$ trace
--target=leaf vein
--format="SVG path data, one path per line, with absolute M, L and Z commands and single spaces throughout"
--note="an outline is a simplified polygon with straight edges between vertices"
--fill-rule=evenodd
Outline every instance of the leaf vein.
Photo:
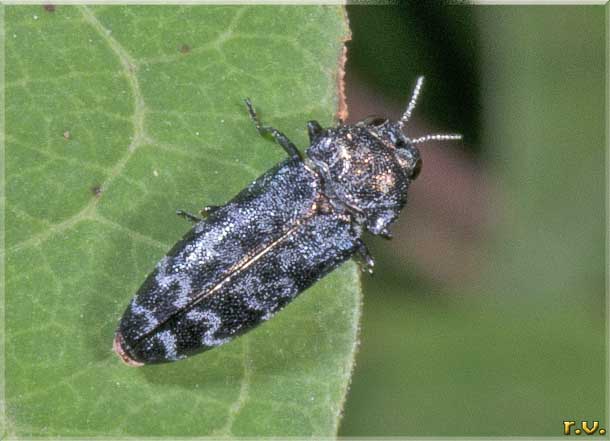
M 224 426 L 219 431 L 220 435 L 231 436 L 233 427 L 236 419 L 249 397 L 251 378 L 252 367 L 251 365 L 252 361 L 249 357 L 249 352 L 248 339 L 244 338 L 242 341 L 242 354 L 243 374 L 237 399 L 229 406 L 229 412 L 227 420 Z

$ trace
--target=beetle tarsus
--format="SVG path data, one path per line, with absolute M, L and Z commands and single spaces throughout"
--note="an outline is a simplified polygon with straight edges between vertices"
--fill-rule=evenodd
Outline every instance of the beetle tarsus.
M 210 216 L 210 215 L 221 207 L 216 205 L 207 205 L 209 206 L 204 206 L 199 212 L 202 218 L 205 219 Z
M 204 220 L 186 211 L 179 209 L 177 210 L 176 211 L 176 215 L 177 215 L 185 219 L 194 223 L 196 223 L 201 221 Z
M 361 240 L 359 240 L 358 243 L 357 255 L 360 262 L 362 272 L 368 272 L 369 274 L 373 274 L 373 269 L 375 264 L 374 259 L 370 253 L 365 243 Z
M 264 136 L 268 134 L 272 135 L 275 140 L 286 152 L 292 159 L 303 160 L 303 158 L 297 147 L 288 138 L 288 137 L 278 130 L 270 126 L 262 125 L 249 98 L 246 98 L 245 101 L 250 117 L 253 122 L 258 133 Z
M 317 121 L 313 120 L 307 122 L 307 127 L 310 143 L 313 144 L 319 137 L 323 135 L 324 130 Z
M 387 229 L 383 229 L 379 234 L 381 237 L 387 240 L 391 240 L 393 237 L 392 233 Z

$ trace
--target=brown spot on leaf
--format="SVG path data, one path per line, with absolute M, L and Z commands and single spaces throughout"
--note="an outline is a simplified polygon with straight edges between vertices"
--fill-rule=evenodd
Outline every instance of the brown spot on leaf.
M 46 4 L 44 5 L 43 6 L 44 10 L 50 13 L 51 13 L 55 12 L 56 8 L 56 6 L 52 4 Z
M 189 45 L 185 44 L 183 44 L 179 49 L 181 53 L 185 54 L 190 52 L 191 51 L 191 47 Z
M 66 130 L 67 131 L 64 131 L 63 135 L 64 139 L 68 140 L 71 139 L 71 135 L 70 131 Z

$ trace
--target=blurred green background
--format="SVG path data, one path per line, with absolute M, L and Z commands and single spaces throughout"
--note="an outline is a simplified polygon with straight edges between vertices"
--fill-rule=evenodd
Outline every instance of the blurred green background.
M 462 132 L 465 142 L 422 146 L 423 172 L 410 191 L 411 199 L 396 228 L 393 242 L 367 238 L 377 262 L 375 276 L 365 278 L 365 298 L 360 350 L 340 432 L 341 436 L 424 435 L 531 435 L 562 436 L 563 420 L 596 420 L 608 431 L 606 351 L 605 245 L 606 241 L 605 74 L 606 56 L 605 6 L 470 6 L 411 3 L 391 6 L 347 6 L 353 34 L 347 70 L 347 96 L 351 120 L 372 113 L 398 116 L 407 102 L 416 75 L 426 74 L 427 83 L 409 133 Z

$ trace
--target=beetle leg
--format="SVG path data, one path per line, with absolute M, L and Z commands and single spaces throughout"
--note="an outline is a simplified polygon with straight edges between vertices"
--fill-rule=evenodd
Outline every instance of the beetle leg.
M 370 273 L 368 274 L 373 274 L 373 268 L 375 263 L 373 258 L 368 250 L 365 243 L 361 240 L 358 240 L 358 246 L 357 251 L 358 259 L 361 265 L 361 270 Z
M 307 128 L 310 141 L 313 144 L 316 139 L 320 137 L 323 133 L 324 130 L 317 121 L 313 120 L 307 122 Z
M 264 135 L 268 134 L 272 135 L 275 140 L 286 152 L 292 159 L 303 160 L 302 156 L 295 145 L 283 133 L 272 127 L 262 125 L 250 100 L 245 98 L 245 102 L 250 116 L 259 134 Z
M 379 235 L 383 238 L 389 240 L 391 240 L 393 237 L 392 233 L 386 228 L 379 233 Z
M 188 212 L 178 209 L 180 210 L 176 210 L 176 215 L 177 215 L 181 217 L 194 223 L 199 222 L 202 220 L 202 219 Z
M 208 216 L 220 208 L 220 206 L 213 205 L 209 205 L 202 208 L 199 213 L 203 219 L 207 218 Z

